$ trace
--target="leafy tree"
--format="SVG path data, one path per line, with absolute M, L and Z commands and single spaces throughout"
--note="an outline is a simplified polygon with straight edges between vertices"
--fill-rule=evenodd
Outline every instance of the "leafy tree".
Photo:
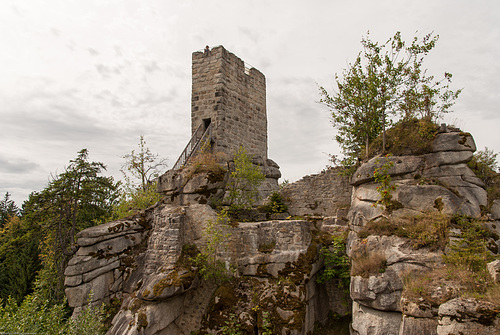
M 253 164 L 244 147 L 241 145 L 234 157 L 234 171 L 230 173 L 231 181 L 229 184 L 229 205 L 234 209 L 247 209 L 252 207 L 258 197 L 258 188 L 265 178 L 259 167 Z
M 137 189 L 128 188 L 122 191 L 119 201 L 113 208 L 111 216 L 105 219 L 105 221 L 117 220 L 135 214 L 139 211 L 147 208 L 155 204 L 161 200 L 161 195 L 157 191 L 157 182 L 152 182 L 146 186 L 145 191 L 141 188 Z
M 0 334 L 49 334 L 72 335 L 97 335 L 105 333 L 104 320 L 104 309 L 102 305 L 93 307 L 86 308 L 74 319 L 68 319 L 68 315 L 65 304 L 65 301 L 57 304 L 50 304 L 40 293 L 36 291 L 26 297 L 19 306 L 14 300 L 10 298 L 6 301 L 5 306 L 0 305 Z
M 349 258 L 346 253 L 346 234 L 334 236 L 331 242 L 328 246 L 323 246 L 320 251 L 320 254 L 324 261 L 325 267 L 318 277 L 317 280 L 318 283 L 324 283 L 330 280 L 339 279 L 339 286 L 348 292 L 350 281 L 350 263 Z
M 65 322 L 66 312 L 64 304 L 51 305 L 44 299 L 36 294 L 32 294 L 27 296 L 19 306 L 14 300 L 9 299 L 4 307 L 0 306 L 0 332 L 15 334 L 65 334 L 66 326 Z
M 102 171 L 106 169 L 105 164 L 98 162 L 88 162 L 88 150 L 83 148 L 78 154 L 77 158 L 71 161 L 65 171 L 51 181 L 41 193 L 34 196 L 41 208 L 37 212 L 43 216 L 45 227 L 56 231 L 60 250 L 65 256 L 72 256 L 76 251 L 75 235 L 79 231 L 94 225 L 95 220 L 109 213 L 118 195 L 117 190 L 119 184 L 115 183 L 112 177 L 101 176 Z
M 13 215 L 0 230 L 0 299 L 6 301 L 10 297 L 19 304 L 25 296 L 33 291 L 35 278 L 40 267 L 39 246 L 41 240 L 40 225 L 31 225 L 28 221 Z
M 216 220 L 208 220 L 207 224 L 203 231 L 203 236 L 205 244 L 202 249 L 202 252 L 197 255 L 193 261 L 198 268 L 200 275 L 206 280 L 212 280 L 215 282 L 223 281 L 229 278 L 229 274 L 224 262 L 220 258 L 220 253 L 227 250 L 228 244 L 228 239 L 231 235 L 229 221 L 229 214 L 227 209 L 223 209 L 218 214 Z
M 473 170 L 477 177 L 481 179 L 485 184 L 488 196 L 488 206 L 490 207 L 493 203 L 493 201 L 500 198 L 500 174 L 498 171 L 497 158 L 497 154 L 485 147 L 485 149 L 477 152 L 473 154 L 472 160 L 468 162 L 468 166 Z
M 44 190 L 32 193 L 23 206 L 23 219 L 33 224 L 39 225 L 43 235 L 41 243 L 41 258 L 43 267 L 39 274 L 39 286 L 46 289 L 47 298 L 59 302 L 64 296 L 64 270 L 69 259 L 76 251 L 75 235 L 79 231 L 94 225 L 105 217 L 109 217 L 114 204 L 118 195 L 118 183 L 115 183 L 112 177 L 106 177 L 101 174 L 105 169 L 104 164 L 99 162 L 89 162 L 88 157 L 88 151 L 83 149 L 62 173 L 52 179 Z
M 437 80 L 432 76 L 428 75 L 422 67 L 424 57 L 435 47 L 438 37 L 429 34 L 420 40 L 416 36 L 409 46 L 401 39 L 401 35 L 398 31 L 393 37 L 383 44 L 370 40 L 369 36 L 363 37 L 361 43 L 364 49 L 358 55 L 354 63 L 349 64 L 348 68 L 343 71 L 342 76 L 335 75 L 338 90 L 330 94 L 324 87 L 320 87 L 321 101 L 331 109 L 333 125 L 339 130 L 336 139 L 346 156 L 346 162 L 350 165 L 361 154 L 363 147 L 367 158 L 369 145 L 380 133 L 384 134 L 383 148 L 385 151 L 385 130 L 395 118 L 411 118 L 418 116 L 423 118 L 436 119 L 448 112 L 462 90 L 452 91 L 448 88 L 453 76 L 447 72 L 441 80 Z
M 0 228 L 8 221 L 10 217 L 15 216 L 19 216 L 20 212 L 19 208 L 16 205 L 14 201 L 10 199 L 11 194 L 7 192 L 5 193 L 4 199 L 0 201 Z
M 126 183 L 122 186 L 118 203 L 114 206 L 111 217 L 106 218 L 106 220 L 115 220 L 132 215 L 143 209 L 150 207 L 161 200 L 161 196 L 157 191 L 157 183 L 155 179 L 160 175 L 162 168 L 166 167 L 166 159 L 161 158 L 156 154 L 152 154 L 145 141 L 142 135 L 140 139 L 138 154 L 134 150 L 129 154 L 122 156 L 126 161 L 121 170 L 125 178 Z
M 122 156 L 126 161 L 122 168 L 122 172 L 129 184 L 133 184 L 126 172 L 127 171 L 134 177 L 140 181 L 140 186 L 144 192 L 150 183 L 161 174 L 162 170 L 167 166 L 165 158 L 160 158 L 158 154 L 153 154 L 147 146 L 143 135 L 140 136 L 139 149 L 137 153 L 134 149 L 130 154 Z

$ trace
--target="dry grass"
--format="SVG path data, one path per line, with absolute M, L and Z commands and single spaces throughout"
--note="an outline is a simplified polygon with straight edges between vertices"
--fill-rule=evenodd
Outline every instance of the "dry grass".
M 437 306 L 457 296 L 460 289 L 458 284 L 447 280 L 447 271 L 445 268 L 441 268 L 426 272 L 408 272 L 401 276 L 404 288 L 403 295 L 408 298 L 416 302 L 422 298 L 432 306 Z
M 190 158 L 184 168 L 184 172 L 188 179 L 197 174 L 202 173 L 207 173 L 211 175 L 214 179 L 214 181 L 219 181 L 223 179 L 227 169 L 224 165 L 227 161 L 225 154 L 219 152 L 219 153 L 214 154 L 207 152 L 201 152 Z
M 353 251 L 352 260 L 351 272 L 351 276 L 360 276 L 366 278 L 370 276 L 385 272 L 387 260 L 385 256 L 381 253 L 369 253 L 365 250 L 361 250 L 357 251 Z
M 437 306 L 447 301 L 458 297 L 473 298 L 493 303 L 500 307 L 500 283 L 494 283 L 487 270 L 476 272 L 471 272 L 466 269 L 451 265 L 448 265 L 444 267 L 423 273 L 410 272 L 402 276 L 404 288 L 404 295 L 414 301 L 422 298 L 432 305 Z
M 395 235 L 401 237 L 405 237 L 411 240 L 412 247 L 416 249 L 425 247 L 429 247 L 431 250 L 442 249 L 445 247 L 448 237 L 448 228 L 450 224 L 450 218 L 444 214 L 432 212 L 413 217 L 409 217 L 393 219 L 382 218 L 376 221 L 369 222 L 357 235 L 361 238 L 365 238 L 370 235 L 383 235 L 388 236 Z

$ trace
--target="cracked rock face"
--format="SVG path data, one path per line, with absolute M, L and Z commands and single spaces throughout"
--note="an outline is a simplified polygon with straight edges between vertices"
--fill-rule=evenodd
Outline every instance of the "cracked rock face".
M 216 308 L 239 308 L 244 322 L 251 330 L 257 323 L 254 313 L 247 312 L 265 305 L 272 313 L 273 321 L 283 332 L 293 334 L 305 334 L 313 329 L 314 322 L 326 319 L 330 310 L 338 309 L 337 313 L 348 313 L 344 306 L 340 306 L 341 289 L 330 285 L 327 289 L 318 287 L 315 277 L 320 267 L 317 247 L 312 236 L 320 230 L 348 229 L 346 225 L 338 226 L 334 217 L 326 219 L 316 227 L 316 222 L 301 220 L 283 220 L 239 223 L 237 227 L 232 227 L 226 250 L 221 250 L 220 255 L 223 261 L 236 267 L 237 277 L 231 285 L 239 288 L 234 303 L 223 302 L 219 299 L 227 299 L 227 294 L 211 282 L 202 281 L 193 267 L 182 262 L 183 248 L 194 245 L 201 250 L 203 245 L 202 232 L 208 220 L 216 220 L 216 213 L 208 205 L 196 204 L 189 206 L 159 205 L 133 217 L 86 229 L 78 234 L 80 249 L 70 262 L 66 270 L 66 292 L 70 306 L 78 313 L 87 303 L 88 296 L 93 292 L 92 301 L 96 303 L 119 299 L 122 305 L 114 318 L 108 334 L 132 335 L 141 334 L 185 334 L 200 330 L 203 320 L 212 320 L 216 315 L 209 314 Z M 204 329 L 209 331 L 213 324 L 203 321 Z M 329 303 L 329 294 L 334 297 Z
M 408 239 L 395 236 L 384 236 L 370 235 L 362 239 L 358 235 L 368 223 L 391 219 L 397 222 L 398 218 L 413 217 L 426 213 L 461 214 L 478 218 L 488 202 L 487 193 L 481 180 L 477 178 L 467 164 L 476 148 L 472 136 L 464 132 L 438 133 L 429 153 L 418 156 L 394 156 L 373 158 L 358 169 L 352 177 L 353 188 L 351 205 L 348 215 L 349 224 L 348 253 L 355 273 L 360 265 L 374 263 L 379 258 L 383 260 L 378 266 L 364 272 L 351 274 L 351 297 L 353 301 L 353 334 L 437 334 L 498 334 L 499 329 L 498 306 L 485 302 L 456 298 L 461 289 L 456 283 L 444 281 L 437 283 L 428 281 L 429 301 L 413 293 L 407 296 L 404 292 L 405 281 L 443 266 L 443 250 L 413 249 Z M 373 172 L 385 164 L 392 166 L 387 170 L 396 189 L 391 192 L 393 207 L 387 210 L 376 203 L 380 198 Z M 494 203 L 491 216 L 493 220 L 485 224 L 491 232 L 496 233 L 499 214 L 498 203 Z M 489 264 L 488 269 L 494 279 L 497 275 L 498 261 Z M 500 242 L 496 239 L 492 244 Z
M 434 211 L 449 214 L 462 214 L 478 218 L 481 214 L 481 207 L 487 205 L 487 193 L 482 182 L 475 175 L 466 164 L 472 158 L 472 154 L 475 149 L 475 144 L 470 134 L 459 132 L 438 134 L 434 143 L 433 152 L 419 156 L 402 156 L 376 157 L 361 166 L 355 173 L 352 179 L 352 183 L 354 187 L 348 219 L 358 232 L 367 221 L 372 220 L 382 215 L 382 207 L 372 207 L 380 197 L 376 189 L 378 185 L 373 178 L 375 169 L 389 162 L 393 164 L 387 172 L 391 177 L 396 188 L 393 192 L 392 200 L 399 205 L 392 215 L 398 215 L 397 211 L 417 213 L 427 211 Z

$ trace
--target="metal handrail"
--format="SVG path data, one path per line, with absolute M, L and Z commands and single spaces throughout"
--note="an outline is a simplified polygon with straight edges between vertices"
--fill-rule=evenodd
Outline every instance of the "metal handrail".
M 184 149 L 176 162 L 173 167 L 173 170 L 177 170 L 184 166 L 187 161 L 199 148 L 201 144 L 206 140 L 212 140 L 211 132 L 212 124 L 209 124 L 207 128 L 203 132 L 203 123 L 197 129 Z

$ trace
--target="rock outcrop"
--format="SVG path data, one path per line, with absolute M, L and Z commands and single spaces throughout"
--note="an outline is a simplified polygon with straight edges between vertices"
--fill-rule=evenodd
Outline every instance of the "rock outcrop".
M 334 302 L 341 300 L 342 290 L 335 287 L 319 287 L 314 278 L 321 266 L 318 255 L 319 244 L 315 240 L 315 236 L 323 231 L 342 230 L 347 226 L 335 226 L 335 220 L 329 219 L 314 222 L 302 220 L 243 222 L 232 228 L 227 250 L 219 256 L 236 269 L 236 277 L 230 282 L 218 287 L 214 283 L 200 280 L 192 268 L 183 263 L 186 249 L 203 246 L 202 232 L 208 220 L 215 220 L 216 213 L 207 205 L 176 206 L 167 204 L 157 206 L 135 217 L 87 229 L 78 234 L 79 250 L 66 270 L 66 292 L 70 306 L 77 312 L 86 305 L 89 295 L 94 302 L 109 301 L 117 298 L 121 303 L 121 308 L 114 318 L 109 334 L 185 334 L 202 329 L 209 330 L 218 324 L 217 320 L 235 313 L 251 332 L 262 323 L 262 311 L 267 311 L 275 329 L 292 334 L 305 334 L 313 329 L 314 322 L 327 319 L 329 312 L 348 313 L 345 307 Z
M 490 334 L 499 332 L 499 318 L 495 314 L 500 308 L 492 304 L 471 299 L 456 298 L 462 289 L 457 283 L 442 281 L 435 282 L 425 276 L 444 267 L 443 256 L 446 250 L 441 247 L 415 247 L 416 242 L 406 237 L 399 237 L 383 231 L 385 224 L 401 222 L 410 217 L 417 218 L 413 221 L 415 225 L 426 215 L 428 222 L 443 215 L 462 215 L 475 218 L 481 218 L 488 204 L 487 193 L 482 182 L 467 165 L 475 149 L 475 144 L 470 134 L 457 131 L 437 134 L 430 152 L 419 156 L 390 156 L 373 158 L 358 169 L 352 178 L 353 192 L 351 206 L 348 215 L 350 231 L 348 246 L 348 252 L 352 262 L 351 295 L 353 302 L 352 334 L 469 334 L 473 333 Z M 383 205 L 377 202 L 381 197 L 374 176 L 376 169 L 385 166 L 386 172 L 390 177 L 395 188 L 389 201 Z M 422 291 L 420 294 L 411 294 L 410 283 L 421 276 L 426 288 L 415 288 Z M 491 221 L 484 224 L 491 232 L 496 230 L 497 222 Z M 450 238 L 458 240 L 460 236 L 460 229 L 450 232 Z M 496 262 L 489 265 L 491 273 L 496 273 Z M 428 230 L 434 239 L 439 231 Z M 423 291 L 428 291 L 431 297 L 425 299 Z M 371 230 L 366 228 L 370 225 L 379 227 Z M 492 243 L 499 244 L 497 236 Z
M 461 285 L 439 274 L 446 266 L 442 259 L 451 249 L 440 242 L 434 244 L 409 238 L 402 223 L 416 225 L 457 214 L 483 219 L 484 228 L 490 232 L 488 247 L 492 253 L 498 253 L 500 242 L 500 203 L 496 201 L 488 208 L 487 194 L 482 183 L 467 166 L 475 147 L 472 137 L 464 132 L 448 132 L 438 134 L 430 152 L 419 156 L 377 157 L 362 165 L 351 178 L 352 187 L 333 168 L 283 188 L 282 194 L 289 207 L 289 214 L 305 218 L 293 219 L 235 223 L 218 256 L 235 275 L 229 282 L 204 281 L 190 260 L 204 245 L 203 232 L 208 222 L 217 220 L 217 213 L 207 204 L 216 199 L 223 199 L 228 173 L 214 174 L 207 172 L 190 175 L 172 172 L 161 177 L 159 189 L 166 197 L 163 202 L 135 216 L 87 229 L 77 234 L 79 249 L 66 268 L 66 292 L 70 306 L 78 313 L 91 300 L 91 304 L 114 301 L 120 305 L 108 334 L 157 334 L 186 335 L 192 332 L 212 333 L 229 323 L 237 323 L 247 335 L 262 332 L 265 324 L 271 324 L 275 333 L 303 335 L 312 334 L 315 323 L 325 324 L 331 314 L 343 316 L 352 313 L 351 335 L 370 334 L 498 334 L 500 305 L 489 302 L 461 297 Z M 336 281 L 319 284 L 316 280 L 324 266 L 319 251 L 326 237 L 348 232 L 347 249 L 352 265 L 349 298 Z M 382 206 L 373 171 L 385 164 L 395 187 L 390 202 Z M 278 167 L 269 161 L 259 163 L 269 182 L 267 193 L 277 187 Z M 434 241 L 444 236 L 460 242 L 462 228 L 430 230 L 427 239 Z M 488 270 L 495 282 L 500 280 L 500 264 L 498 260 L 488 264 Z M 410 289 L 416 278 L 422 278 L 422 286 Z M 391 228 L 400 229 L 399 234 L 387 232 Z
M 203 172 L 199 173 L 191 169 L 185 168 L 178 170 L 170 170 L 158 178 L 158 192 L 165 196 L 165 202 L 176 205 L 205 204 L 223 204 L 225 199 L 227 199 L 227 186 L 231 181 L 230 175 L 234 168 L 234 162 L 228 161 L 210 168 L 201 168 Z M 252 164 L 260 169 L 265 178 L 258 188 L 258 199 L 257 203 L 261 204 L 267 196 L 279 189 L 278 180 L 281 176 L 280 168 L 273 160 L 269 159 L 264 160 L 260 157 L 256 157 L 252 160 Z

